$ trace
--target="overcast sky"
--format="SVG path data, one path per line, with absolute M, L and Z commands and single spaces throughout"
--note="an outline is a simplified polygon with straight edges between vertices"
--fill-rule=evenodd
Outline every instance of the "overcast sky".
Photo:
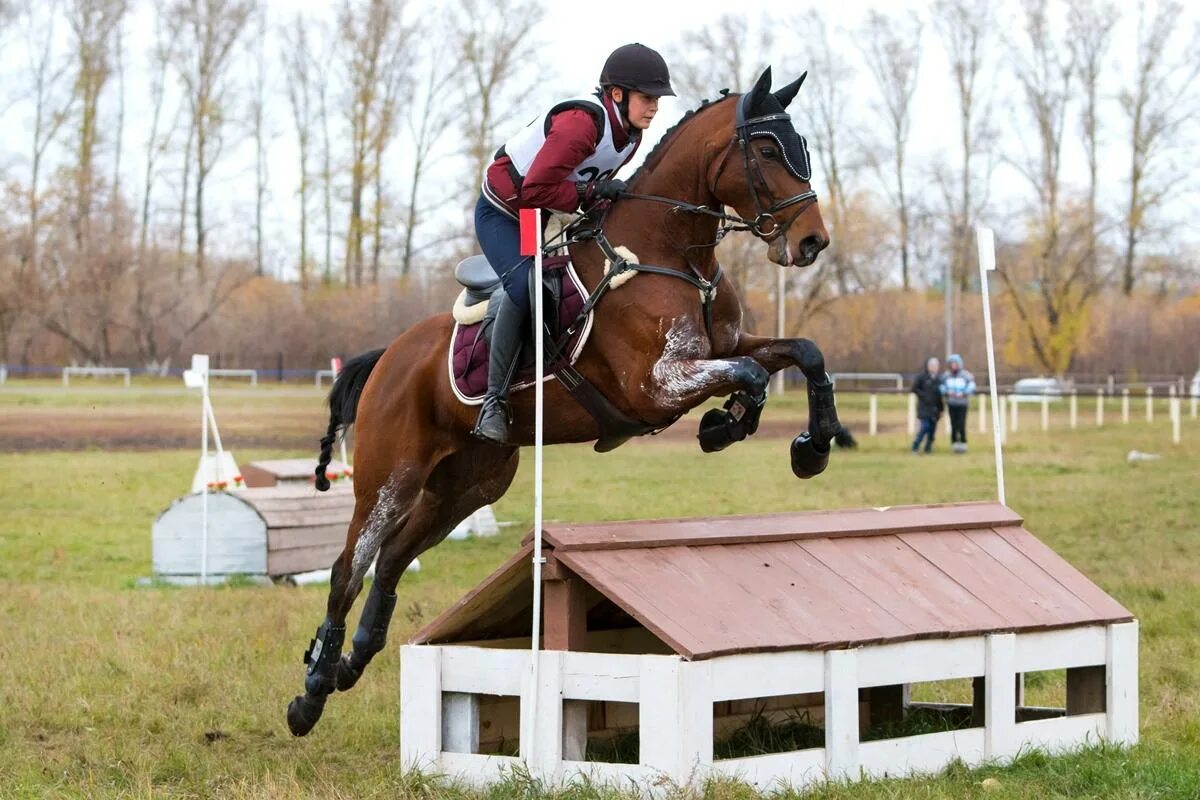
M 549 67 L 534 88 L 530 107 L 519 110 L 518 119 L 532 117 L 545 103 L 592 87 L 605 57 L 616 45 L 636 40 L 666 52 L 679 42 L 679 31 L 714 21 L 734 7 L 728 0 L 661 0 L 606 10 L 602 4 L 585 21 L 583 7 L 575 3 L 549 2 L 545 20 L 533 34 L 545 44 L 541 54 Z M 914 186 L 925 187 L 932 164 L 943 158 L 958 164 L 956 101 L 941 44 L 931 26 L 926 25 L 909 158 Z M 296 144 L 281 73 L 277 36 L 271 35 L 267 59 L 273 91 L 268 118 L 272 136 L 270 149 L 269 252 L 275 265 L 292 260 L 297 239 Z M 217 169 L 209 195 L 215 230 L 210 238 L 221 251 L 245 252 L 252 240 L 254 178 L 253 147 L 244 126 Z M 153 41 L 153 14 L 143 1 L 128 22 L 125 147 L 122 165 L 123 181 L 135 196 L 140 189 L 149 119 L 146 51 Z M 27 62 L 20 31 L 7 31 L 0 63 L 0 174 L 27 180 L 31 105 L 21 100 L 29 81 L 20 75 Z M 1104 78 L 1105 94 L 1102 116 L 1104 203 L 1115 212 L 1128 174 L 1127 129 L 1112 95 L 1129 70 L 1125 68 L 1136 34 L 1136 9 L 1127 3 Z M 996 120 L 1006 155 L 1019 158 L 1023 147 L 1020 136 L 1032 130 L 1012 80 L 1001 78 L 996 89 Z M 839 31 L 853 30 L 870 7 L 916 8 L 928 17 L 929 3 L 840 0 L 815 4 Z M 1002 166 L 996 172 L 992 191 L 997 213 L 1011 213 L 1032 195 L 1013 170 Z M 876 90 L 849 39 L 843 51 L 860 67 L 848 120 L 858 127 L 874 125 L 868 111 Z M 1077 121 L 1072 117 L 1064 145 L 1064 171 L 1069 183 L 1082 188 L 1085 175 Z M 332 16 L 336 4 L 314 0 L 268 0 L 270 24 L 279 24 L 299 10 Z M 777 86 L 807 66 L 803 37 L 784 45 L 777 41 L 773 50 L 786 53 L 784 66 L 776 65 Z M 765 12 L 776 19 L 783 9 L 803 23 L 805 11 L 796 4 L 745 2 L 738 4 L 757 25 Z M 686 110 L 676 99 L 665 98 L 642 152 Z M 1197 198 L 1193 193 L 1187 204 L 1172 208 L 1190 242 L 1200 242 L 1200 232 L 1189 209 Z M 387 157 L 399 185 L 405 178 L 406 147 L 400 138 Z M 158 203 L 169 209 L 176 191 L 173 175 L 166 175 L 156 188 Z M 104 98 L 110 149 L 116 103 L 115 80 Z M 1191 3 L 1178 27 L 1190 31 L 1200 18 L 1196 3 Z M 1180 167 L 1192 172 L 1191 188 L 1197 189 L 1198 157 Z M 1012 0 L 1000 20 L 1015 21 L 1019 6 Z M 855 184 L 865 187 L 877 179 L 864 171 Z M 797 113 L 796 128 L 812 137 Z M 250 81 L 248 66 L 241 66 L 240 80 Z M 815 175 L 814 186 L 821 192 L 821 175 Z M 500 131 L 498 144 L 512 131 Z M 1009 76 L 1009 68 L 1001 67 L 998 75 Z M 1005 59 L 1002 47 L 992 56 Z M 812 72 L 809 83 L 823 78 Z

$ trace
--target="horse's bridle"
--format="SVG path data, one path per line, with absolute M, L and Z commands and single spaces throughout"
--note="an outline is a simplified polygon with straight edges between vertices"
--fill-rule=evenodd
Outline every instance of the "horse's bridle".
M 769 244 L 789 229 L 791 225 L 808 207 L 817 202 L 817 192 L 810 190 L 773 203 L 764 208 L 759 189 L 769 202 L 773 199 L 762 170 L 750 147 L 752 127 L 760 124 L 783 121 L 790 122 L 790 115 L 783 112 L 747 118 L 746 113 L 751 95 L 743 95 L 738 99 L 734 133 L 718 164 L 715 177 L 708 183 L 709 192 L 713 195 L 735 146 L 741 150 L 744 174 L 755 208 L 755 217 L 748 220 L 735 214 L 666 197 L 629 193 L 622 194 L 622 198 L 645 200 L 670 204 L 679 210 L 712 216 L 731 224 L 722 232 L 746 230 Z M 779 219 L 778 213 L 795 205 L 802 205 L 782 223 Z

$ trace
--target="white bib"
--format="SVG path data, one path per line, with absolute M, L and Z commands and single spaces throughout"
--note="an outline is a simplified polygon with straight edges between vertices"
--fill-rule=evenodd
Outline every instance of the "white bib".
M 631 136 L 625 147 L 619 150 L 615 147 L 611 122 L 608 112 L 594 93 L 569 99 L 558 103 L 536 118 L 504 144 L 503 149 L 520 175 L 524 176 L 544 144 L 551 125 L 551 118 L 554 114 L 569 108 L 587 108 L 599 120 L 603 120 L 603 129 L 594 152 L 578 165 L 568 179 L 573 182 L 603 180 L 612 176 L 625 162 L 637 144 L 637 140 Z

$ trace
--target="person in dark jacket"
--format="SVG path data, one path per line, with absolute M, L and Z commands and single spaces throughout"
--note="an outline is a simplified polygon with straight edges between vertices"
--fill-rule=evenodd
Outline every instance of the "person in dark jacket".
M 941 389 L 940 364 L 938 357 L 930 357 L 926 362 L 925 371 L 914 380 L 911 390 L 917 397 L 917 416 L 920 426 L 918 433 L 912 444 L 911 449 L 914 454 L 919 452 L 924 441 L 924 453 L 930 453 L 935 436 L 937 424 L 944 406 Z

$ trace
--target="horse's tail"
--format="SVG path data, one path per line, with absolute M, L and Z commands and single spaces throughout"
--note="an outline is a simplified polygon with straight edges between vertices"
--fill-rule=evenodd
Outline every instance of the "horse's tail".
M 332 450 L 340 430 L 343 436 L 348 426 L 354 423 L 361 394 L 370 374 L 385 350 L 381 348 L 357 356 L 345 364 L 334 382 L 329 395 L 330 420 L 326 435 L 321 440 L 320 454 L 315 472 L 315 485 L 318 491 L 327 491 L 330 487 L 330 482 L 326 475 L 326 469 L 332 458 Z

